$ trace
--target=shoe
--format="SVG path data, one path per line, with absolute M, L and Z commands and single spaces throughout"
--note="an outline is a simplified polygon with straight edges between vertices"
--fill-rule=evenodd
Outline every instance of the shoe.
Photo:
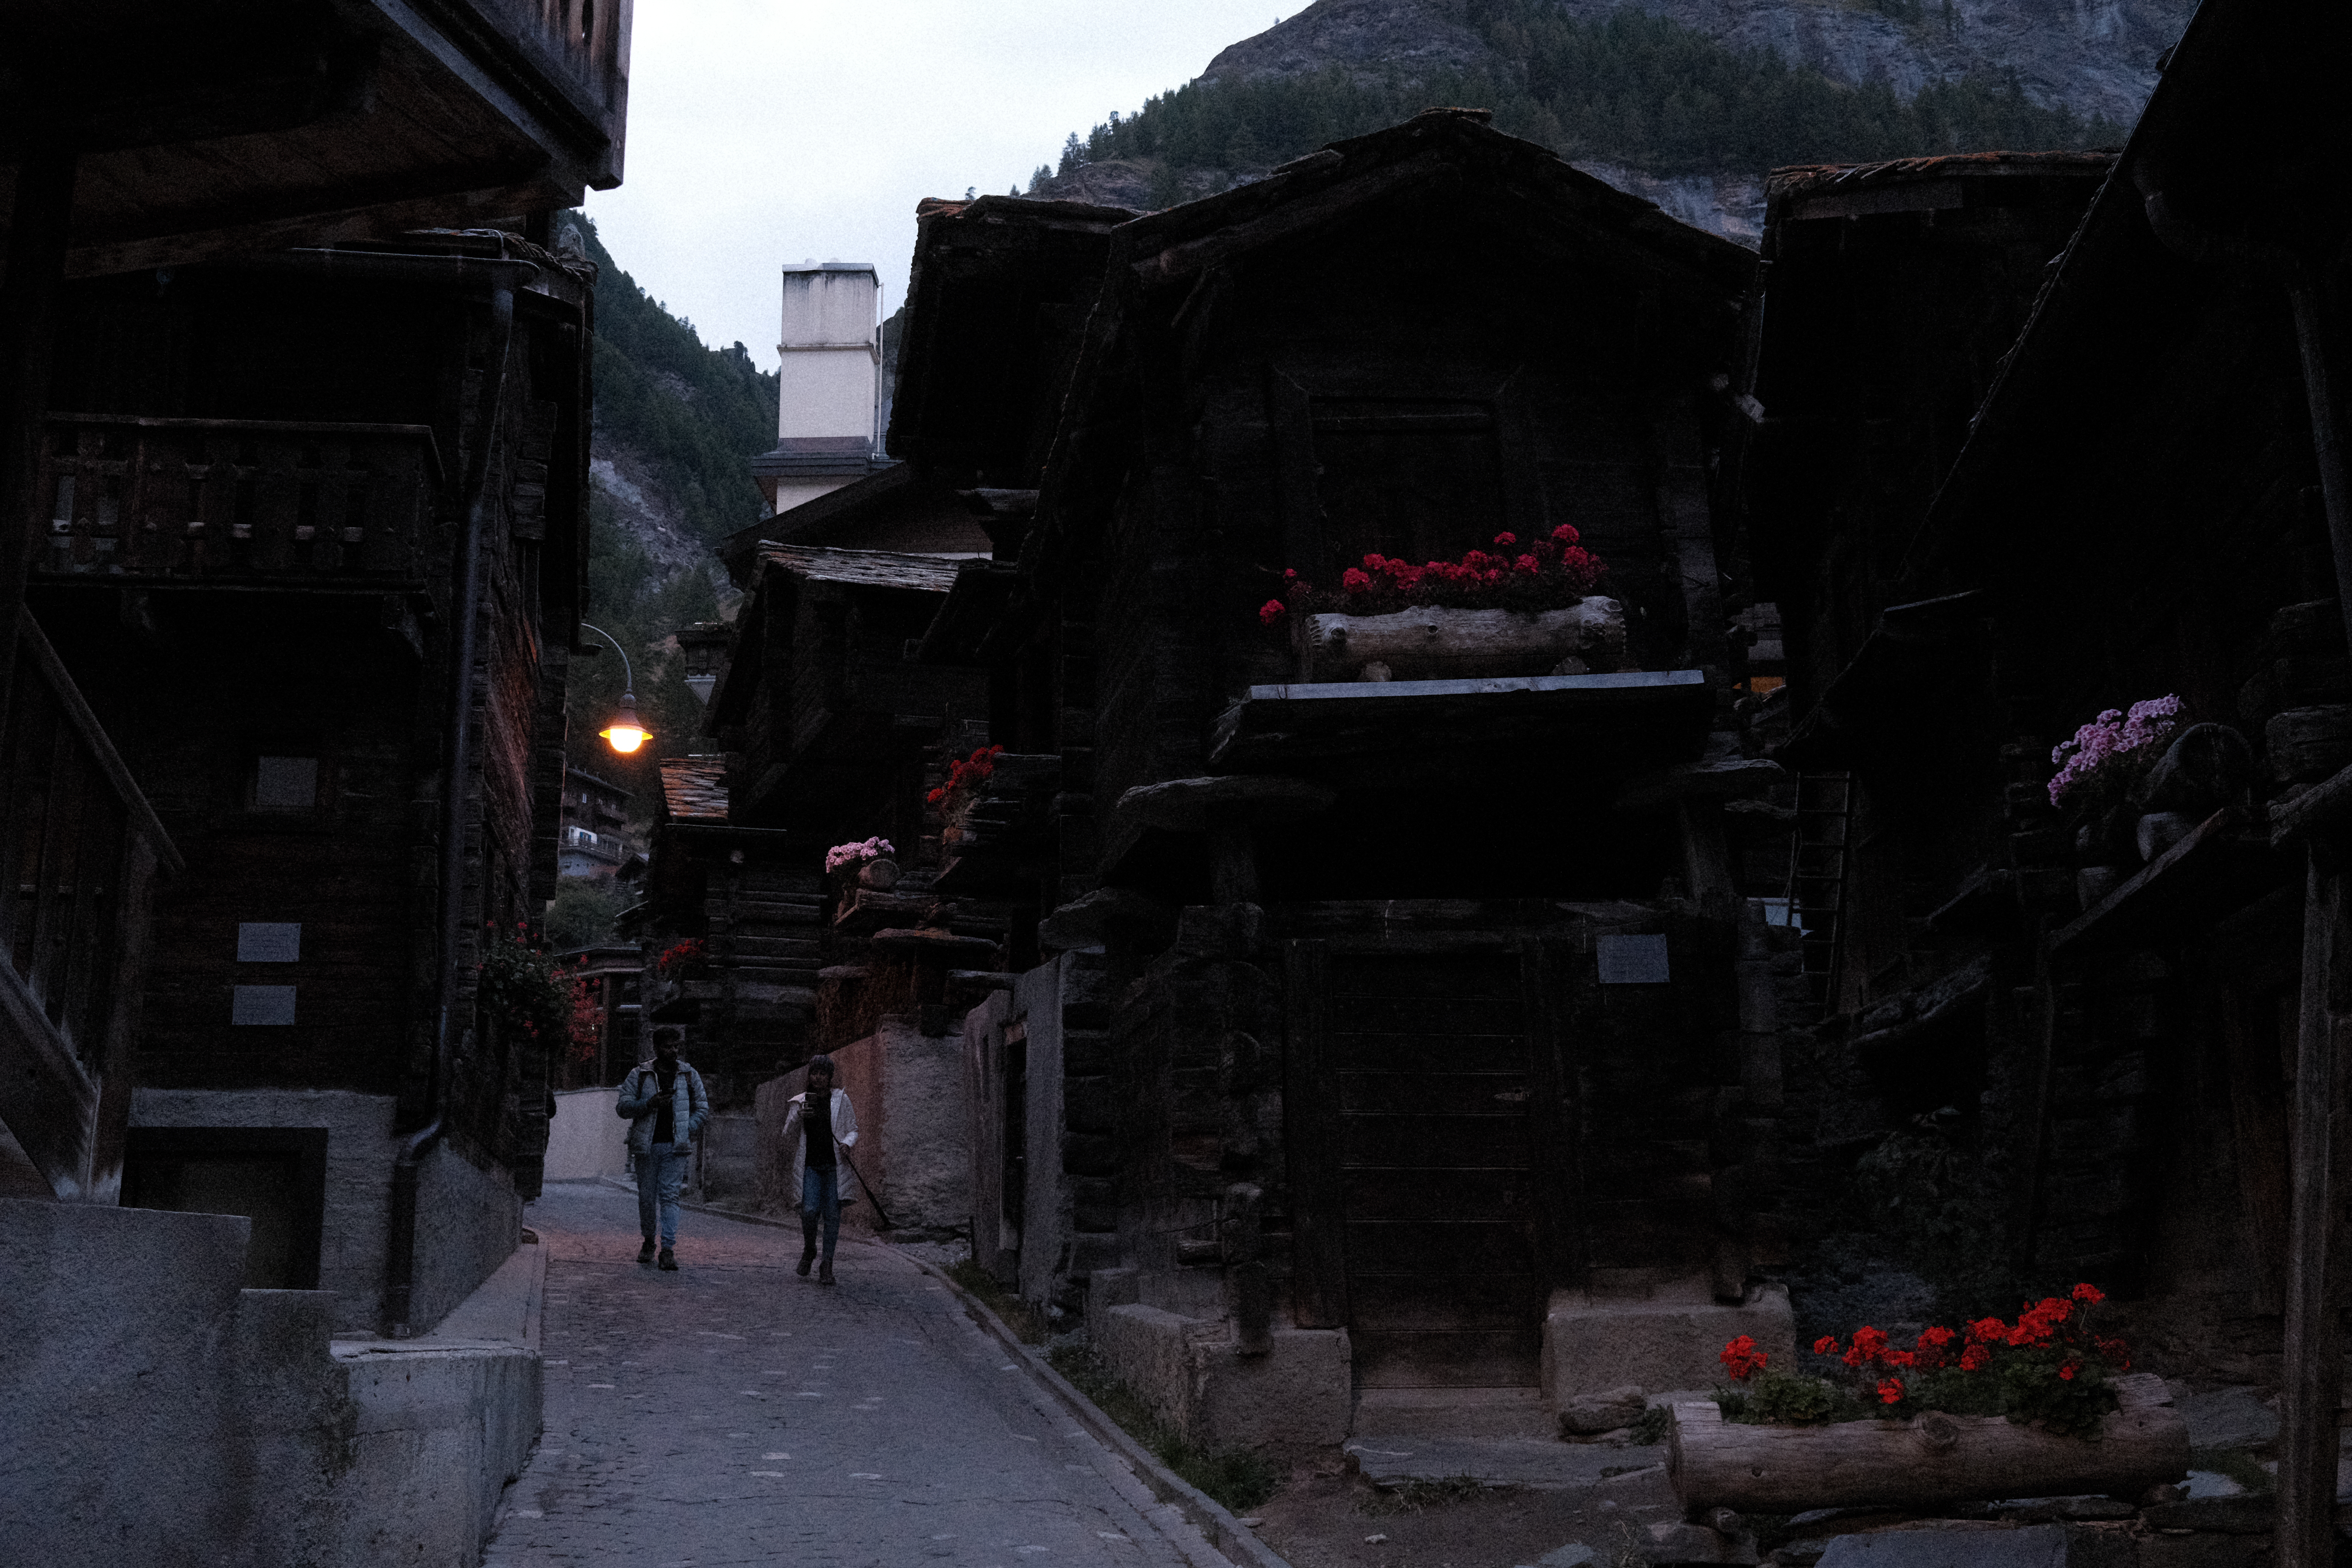
M 831 1286 L 836 1284 L 832 1259 L 827 1258 L 821 1264 L 817 1278 L 819 1285 Z
M 799 1261 L 795 1271 L 798 1276 L 804 1278 L 808 1277 L 816 1256 L 814 1247 L 812 1246 L 805 1249 Z
M 672 1252 L 669 1248 L 662 1248 L 658 1255 L 657 1268 L 663 1271 L 677 1271 L 678 1268 Z
M 650 1237 L 643 1242 L 636 1259 L 638 1266 L 642 1268 L 650 1268 L 654 1266 L 656 1258 L 656 1242 Z

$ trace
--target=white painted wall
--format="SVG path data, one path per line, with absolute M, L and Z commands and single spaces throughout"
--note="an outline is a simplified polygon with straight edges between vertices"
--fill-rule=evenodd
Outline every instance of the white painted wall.
M 608 1087 L 559 1092 L 556 1097 L 558 1110 L 550 1126 L 550 1140 L 542 1173 L 546 1180 L 575 1180 L 625 1173 L 627 1166 L 626 1136 L 630 1123 L 616 1114 L 618 1088 Z
M 807 263 L 783 269 L 778 438 L 824 437 L 873 437 L 878 393 L 878 279 L 869 265 Z

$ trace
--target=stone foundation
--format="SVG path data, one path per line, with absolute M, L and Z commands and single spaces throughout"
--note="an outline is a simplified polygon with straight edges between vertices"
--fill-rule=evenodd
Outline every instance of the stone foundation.
M 1129 1303 L 1088 1310 L 1089 1342 L 1110 1368 L 1163 1421 L 1191 1442 L 1206 1447 L 1333 1447 L 1346 1440 L 1351 1412 L 1351 1362 L 1347 1331 L 1276 1329 L 1266 1355 L 1247 1357 L 1238 1354 L 1226 1324 Z
M 1747 1303 L 1734 1306 L 1710 1300 L 1704 1282 L 1654 1287 L 1639 1299 L 1601 1298 L 1581 1290 L 1557 1290 L 1548 1308 L 1542 1337 L 1541 1378 L 1547 1396 L 1557 1411 L 1576 1397 L 1633 1385 L 1646 1392 L 1710 1388 L 1724 1378 L 1719 1354 L 1726 1343 L 1741 1335 L 1752 1336 L 1759 1347 L 1786 1366 L 1794 1359 L 1793 1321 L 1786 1288 L 1773 1284 L 1752 1289 Z

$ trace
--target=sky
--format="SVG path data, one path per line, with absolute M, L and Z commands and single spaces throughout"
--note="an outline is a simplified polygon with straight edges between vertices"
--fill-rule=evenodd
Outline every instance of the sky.
M 714 347 L 741 341 L 763 368 L 776 367 L 781 264 L 806 259 L 876 262 L 889 310 L 906 292 L 919 199 L 1024 189 L 1037 164 L 1056 163 L 1065 138 L 1196 76 L 1217 52 L 1299 8 L 1270 0 L 639 0 L 635 8 L 624 184 L 589 196 L 586 209 L 617 263 Z

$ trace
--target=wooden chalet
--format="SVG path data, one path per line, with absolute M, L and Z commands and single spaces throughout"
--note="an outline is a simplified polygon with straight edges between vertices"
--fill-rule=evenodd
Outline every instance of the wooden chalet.
M 1038 491 L 988 563 L 966 566 L 923 646 L 927 658 L 986 665 L 999 771 L 954 810 L 938 889 L 1006 900 L 1023 976 L 965 1023 L 974 1112 L 974 1245 L 980 1260 L 1056 1316 L 1084 1310 L 1096 1342 L 1174 1421 L 1212 1436 L 1333 1441 L 1381 1405 L 1461 1397 L 1549 1432 L 1549 1406 L 1590 1388 L 1693 1378 L 1730 1334 L 1786 1341 L 1786 1298 L 1751 1285 L 1754 1142 L 1768 1131 L 1777 1087 L 1773 940 L 1747 902 L 1781 886 L 1749 879 L 1726 805 L 1772 792 L 1780 771 L 1745 753 L 1709 479 L 1754 258 L 1486 126 L 1482 111 L 1436 110 L 1299 160 L 1256 184 L 1113 226 L 1076 353 L 1013 417 L 983 319 L 991 291 L 913 293 L 891 450 L 993 464 L 993 483 Z M 1327 584 L 1370 550 L 1430 560 L 1570 523 L 1605 561 L 1628 627 L 1618 669 L 1493 679 L 1333 679 L 1257 615 L 1287 568 Z M 927 219 L 917 277 L 951 259 L 974 207 Z M 1683 1349 L 1634 1367 L 1612 1349 L 1629 1314 Z
M 1976 1288 L 2040 1292 L 2084 1278 L 2123 1298 L 2131 1337 L 2168 1376 L 2281 1387 L 2277 1563 L 2334 1562 L 2340 1384 L 2343 917 L 2339 800 L 2352 795 L 2345 606 L 2352 604 L 2352 496 L 2345 479 L 2341 393 L 2345 215 L 2311 198 L 2303 171 L 2340 163 L 2352 134 L 2332 79 L 2352 42 L 2336 8 L 2209 0 L 2189 26 L 2122 155 L 1999 156 L 1775 174 L 1759 347 L 1726 487 L 1740 497 L 1758 591 L 1785 619 L 1792 732 L 1775 755 L 1801 776 L 1800 921 L 1826 1021 L 1788 1076 L 1792 1123 L 1820 1133 L 1790 1152 L 1792 1208 L 1837 1188 L 1858 1154 L 1898 1134 L 1935 1140 L 1971 1179 L 1947 1195 L 1969 1220 Z M 2053 749 L 2100 714 L 2170 696 L 2183 708 L 2162 763 L 2126 795 L 2083 789 L 2053 800 Z

